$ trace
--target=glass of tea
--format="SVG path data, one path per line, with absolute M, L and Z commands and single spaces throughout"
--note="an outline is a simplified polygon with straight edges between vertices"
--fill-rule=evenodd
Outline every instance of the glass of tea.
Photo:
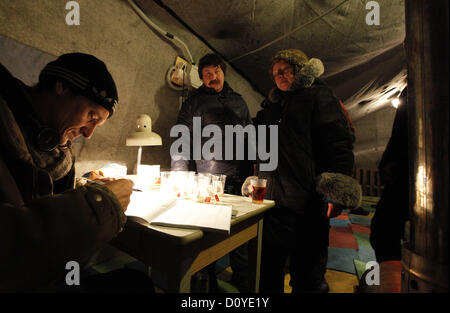
M 252 203 L 258 204 L 262 204 L 264 200 L 264 197 L 266 192 L 266 188 L 267 180 L 258 178 L 259 179 L 253 179 L 251 180 L 251 184 L 253 188 L 252 195 Z

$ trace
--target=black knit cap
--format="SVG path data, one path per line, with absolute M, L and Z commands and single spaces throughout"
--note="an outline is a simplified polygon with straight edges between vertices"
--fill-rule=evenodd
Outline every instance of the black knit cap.
M 109 119 L 115 111 L 118 103 L 118 95 L 115 83 L 104 62 L 93 56 L 88 54 L 78 53 L 70 53 L 68 54 L 63 54 L 54 61 L 47 64 L 41 72 L 39 76 L 39 81 L 45 80 L 46 77 L 61 80 L 68 84 L 78 93 L 86 97 L 107 109 L 109 112 Z

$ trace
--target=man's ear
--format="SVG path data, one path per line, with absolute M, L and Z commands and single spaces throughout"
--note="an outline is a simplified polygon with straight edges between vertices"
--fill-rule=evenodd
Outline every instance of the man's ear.
M 55 85 L 55 91 L 58 96 L 64 95 L 68 93 L 71 90 L 67 87 L 65 87 L 63 83 L 59 81 L 57 81 Z

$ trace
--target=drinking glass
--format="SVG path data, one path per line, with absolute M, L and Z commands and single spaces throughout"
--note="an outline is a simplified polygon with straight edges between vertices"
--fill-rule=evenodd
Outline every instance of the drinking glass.
M 267 180 L 258 178 L 259 179 L 253 179 L 251 180 L 251 184 L 253 188 L 252 195 L 252 203 L 258 204 L 262 204 L 264 200 L 264 197 L 266 192 L 266 188 Z

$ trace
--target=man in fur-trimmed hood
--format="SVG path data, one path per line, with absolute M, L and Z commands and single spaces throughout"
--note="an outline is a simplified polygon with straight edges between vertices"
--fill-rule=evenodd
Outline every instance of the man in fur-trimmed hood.
M 275 200 L 277 206 L 268 213 L 264 221 L 260 292 L 283 292 L 284 282 L 284 265 L 289 255 L 290 261 L 291 286 L 294 292 L 315 292 L 326 291 L 323 287 L 323 278 L 326 268 L 326 260 L 323 256 L 328 246 L 329 218 L 339 215 L 343 208 L 359 207 L 361 199 L 361 189 L 358 183 L 351 177 L 354 165 L 353 146 L 353 138 L 348 121 L 338 100 L 324 83 L 317 78 L 325 71 L 321 60 L 314 58 L 309 59 L 303 51 L 291 49 L 277 52 L 270 62 L 269 73 L 276 86 L 270 92 L 255 120 L 258 125 L 278 125 L 278 168 L 270 172 L 260 172 L 259 176 L 268 180 L 266 198 Z

